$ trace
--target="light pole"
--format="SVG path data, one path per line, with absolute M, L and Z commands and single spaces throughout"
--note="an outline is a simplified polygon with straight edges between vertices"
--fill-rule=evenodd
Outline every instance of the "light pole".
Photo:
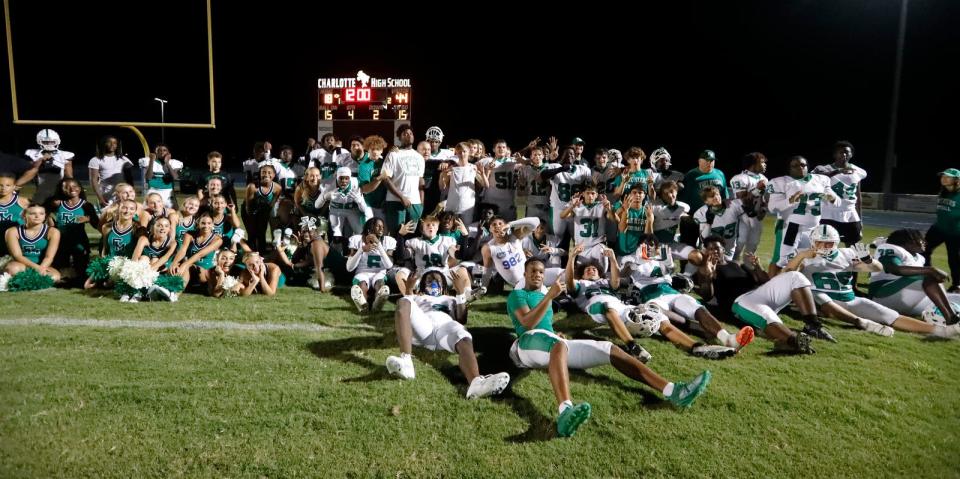
M 884 170 L 885 174 L 882 186 L 883 200 L 883 209 L 894 210 L 895 202 L 892 189 L 894 169 L 896 168 L 896 140 L 897 124 L 904 45 L 909 0 L 901 0 L 901 8 L 899 20 L 898 37 L 894 73 L 894 81 L 890 109 L 890 114 L 888 127 L 886 151 L 884 163 Z
M 165 114 L 164 116 L 165 105 L 169 101 L 159 98 L 154 98 L 154 100 L 160 102 L 161 110 L 161 124 L 165 123 Z M 165 128 L 161 125 L 161 143 L 165 143 Z

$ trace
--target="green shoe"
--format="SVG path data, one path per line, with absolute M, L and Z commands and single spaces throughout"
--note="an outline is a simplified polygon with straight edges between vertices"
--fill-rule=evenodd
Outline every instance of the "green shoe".
M 573 436 L 579 426 L 587 420 L 591 414 L 591 407 L 589 403 L 583 402 L 567 408 L 558 416 L 557 425 L 558 435 L 561 437 L 568 437 Z
M 673 393 L 667 399 L 678 407 L 690 407 L 696 398 L 704 392 L 712 376 L 709 370 L 700 374 L 689 383 L 678 382 L 674 384 L 674 388 Z

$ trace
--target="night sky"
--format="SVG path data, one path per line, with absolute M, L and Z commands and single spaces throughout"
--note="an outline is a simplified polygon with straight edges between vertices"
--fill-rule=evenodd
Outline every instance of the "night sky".
M 532 14 L 487 4 L 480 13 L 443 16 L 414 9 L 345 3 L 335 8 L 271 1 L 257 10 L 217 0 L 212 2 L 217 130 L 165 130 L 175 157 L 196 165 L 210 149 L 220 150 L 237 168 L 258 139 L 293 145 L 299 153 L 316 130 L 316 78 L 353 76 L 359 68 L 376 77 L 405 77 L 413 80 L 412 120 L 419 139 L 430 125 L 442 126 L 448 143 L 474 136 L 488 142 L 503 137 L 517 149 L 535 136 L 584 137 L 589 151 L 597 147 L 668 147 L 679 170 L 694 167 L 698 150 L 710 148 L 718 152 L 718 166 L 730 176 L 739 171 L 741 155 L 760 150 L 771 159 L 768 176 L 784 175 L 787 157 L 802 153 L 814 164 L 826 163 L 834 140 L 847 139 L 857 147 L 855 162 L 869 170 L 865 191 L 881 189 L 900 6 L 900 0 L 755 2 L 674 1 L 670 7 L 616 11 L 590 6 Z M 159 121 L 158 96 L 168 99 L 166 122 L 209 122 L 204 1 L 146 1 L 134 11 L 126 1 L 98 1 L 65 3 L 10 0 L 21 118 Z M 960 164 L 954 143 L 960 99 L 952 72 L 960 55 L 960 1 L 914 0 L 910 4 L 902 82 L 895 191 L 935 193 L 937 171 Z M 38 126 L 13 126 L 6 64 L 0 82 L 0 151 L 21 153 L 32 146 Z M 137 146 L 132 134 L 116 128 L 60 127 L 64 148 L 78 153 L 81 168 L 101 134 L 119 134 L 129 152 Z M 159 141 L 160 129 L 143 129 L 151 141 Z

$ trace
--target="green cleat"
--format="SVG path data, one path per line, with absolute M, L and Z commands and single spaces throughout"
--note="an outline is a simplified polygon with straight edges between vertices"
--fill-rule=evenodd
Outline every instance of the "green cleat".
M 674 388 L 673 393 L 667 399 L 678 407 L 690 407 L 697 397 L 701 395 L 706 389 L 712 376 L 709 370 L 700 374 L 689 383 L 678 382 L 674 384 Z
M 583 402 L 567 408 L 558 416 L 557 425 L 558 435 L 561 437 L 568 437 L 573 436 L 579 426 L 587 420 L 591 414 L 591 407 L 589 403 Z

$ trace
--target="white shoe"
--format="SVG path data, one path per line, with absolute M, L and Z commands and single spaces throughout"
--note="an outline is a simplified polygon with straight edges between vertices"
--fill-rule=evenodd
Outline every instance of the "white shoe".
M 486 397 L 500 394 L 506 388 L 510 381 L 510 377 L 508 373 L 503 372 L 495 374 L 476 377 L 471 383 L 466 394 L 466 399 L 473 399 Z
M 860 327 L 864 330 L 884 337 L 890 337 L 894 335 L 894 330 L 893 328 L 876 322 L 868 319 L 861 319 Z
M 351 288 L 351 297 L 355 305 L 360 313 L 366 312 L 368 307 L 367 301 L 363 291 L 359 285 L 353 285 Z
M 390 288 L 386 285 L 382 285 L 379 289 L 376 294 L 372 305 L 370 311 L 377 312 L 381 311 L 386 301 L 388 300 L 390 292 Z
M 315 277 L 310 279 L 307 283 L 307 284 L 311 289 L 316 290 L 320 290 L 319 280 Z
M 736 349 L 731 347 L 715 345 L 704 344 L 693 347 L 691 351 L 693 356 L 716 360 L 728 358 L 736 354 Z
M 396 356 L 388 356 L 386 363 L 386 368 L 390 374 L 405 379 L 410 380 L 415 378 L 415 373 L 412 361 L 412 357 L 408 357 L 405 361 L 402 357 Z
M 956 323 L 948 326 L 944 325 L 936 325 L 934 331 L 929 335 L 942 338 L 952 338 L 960 334 L 960 323 Z
M 480 299 L 485 295 L 487 291 L 486 287 L 481 286 L 478 288 L 472 289 L 469 293 L 467 300 L 468 304 Z

